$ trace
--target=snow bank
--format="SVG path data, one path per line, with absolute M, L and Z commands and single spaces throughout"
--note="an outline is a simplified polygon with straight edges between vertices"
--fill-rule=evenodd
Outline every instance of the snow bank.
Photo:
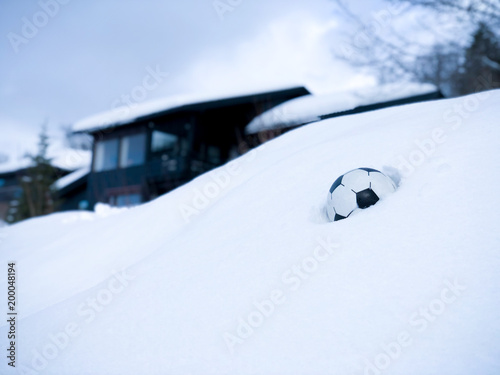
M 326 120 L 292 131 L 150 203 L 109 215 L 70 213 L 52 215 L 0 229 L 0 256 L 7 272 L 7 261 L 16 260 L 18 272 L 17 370 L 39 374 L 358 374 L 491 374 L 500 373 L 500 234 L 498 230 L 500 196 L 494 192 L 500 181 L 500 129 L 498 125 L 500 90 L 469 97 L 416 104 Z M 332 223 L 326 221 L 324 206 L 329 186 L 340 174 L 357 167 L 374 167 L 402 180 L 395 194 L 346 220 Z M 6 354 L 7 318 L 0 320 L 0 349 Z M 2 374 L 17 373 L 7 366 L 5 357 L 1 364 Z M 0 290 L 7 290 L 6 277 L 1 277 Z

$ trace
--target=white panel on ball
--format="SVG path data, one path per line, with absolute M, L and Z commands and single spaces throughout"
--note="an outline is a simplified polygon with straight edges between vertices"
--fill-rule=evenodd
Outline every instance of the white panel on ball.
M 369 173 L 361 169 L 355 169 L 345 174 L 342 179 L 342 184 L 356 192 L 358 192 L 369 188 L 370 182 Z
M 357 208 L 356 195 L 352 190 L 344 186 L 340 185 L 335 189 L 331 195 L 332 203 L 334 209 L 337 214 L 346 217 L 355 209 Z
M 370 173 L 371 187 L 372 189 L 379 198 L 382 199 L 396 190 L 396 186 L 390 178 L 381 173 L 375 172 Z
M 328 204 L 326 205 L 326 209 L 327 215 L 330 221 L 335 221 L 335 212 L 333 208 L 333 205 L 331 201 L 331 193 L 328 193 Z

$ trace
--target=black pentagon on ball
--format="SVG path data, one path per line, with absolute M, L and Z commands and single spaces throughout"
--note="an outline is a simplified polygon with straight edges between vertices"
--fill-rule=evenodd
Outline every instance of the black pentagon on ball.
M 369 168 L 363 167 L 365 168 L 357 168 L 363 170 L 367 172 L 368 172 L 368 174 L 371 172 L 376 172 L 381 173 L 381 172 L 375 169 Z
M 370 188 L 364 190 L 357 193 L 356 194 L 356 198 L 358 207 L 362 209 L 364 209 L 373 205 L 379 200 L 379 198 L 374 191 Z
M 347 218 L 343 216 L 338 214 L 335 214 L 334 221 L 337 221 L 342 220 Z
M 338 177 L 332 185 L 330 189 L 330 193 L 334 193 L 333 192 L 336 188 L 342 184 L 342 182 L 343 174 L 342 176 Z

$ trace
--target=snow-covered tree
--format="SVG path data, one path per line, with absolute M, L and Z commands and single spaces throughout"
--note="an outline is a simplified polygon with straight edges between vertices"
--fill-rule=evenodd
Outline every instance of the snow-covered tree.
M 357 26 L 350 36 L 353 45 L 349 45 L 348 54 L 345 49 L 336 55 L 345 59 L 352 65 L 367 68 L 374 73 L 383 82 L 407 80 L 434 84 L 449 96 L 465 94 L 488 89 L 500 87 L 500 32 L 500 2 L 491 0 L 385 0 L 389 9 L 398 9 L 397 13 L 385 10 L 389 16 L 383 17 L 379 15 L 368 21 L 353 13 L 344 0 L 334 0 L 343 14 Z M 415 21 L 415 35 L 426 33 L 425 37 L 414 39 L 398 29 L 404 16 Z

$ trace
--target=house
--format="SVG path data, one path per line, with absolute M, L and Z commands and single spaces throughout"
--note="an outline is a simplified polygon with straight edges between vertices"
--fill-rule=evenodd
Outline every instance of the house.
M 248 125 L 245 130 L 249 144 L 254 146 L 300 126 L 322 120 L 337 117 L 360 113 L 395 106 L 439 99 L 444 97 L 440 91 L 434 86 L 429 84 L 417 84 L 408 83 L 404 84 L 389 84 L 352 91 L 322 95 L 312 95 L 300 97 L 289 101 L 275 107 L 254 118 Z
M 90 134 L 94 139 L 92 165 L 87 177 L 87 192 L 88 206 L 93 207 L 96 202 L 104 202 L 116 206 L 128 206 L 151 200 L 191 180 L 201 174 L 225 163 L 247 149 L 245 127 L 254 117 L 282 103 L 295 98 L 310 94 L 303 86 L 285 89 L 216 99 L 208 98 L 172 97 L 160 101 L 120 108 L 82 120 L 74 125 L 73 131 Z M 78 184 L 78 179 L 70 183 Z
M 13 214 L 15 214 L 16 207 L 22 194 L 22 189 L 19 182 L 19 177 L 23 172 L 22 168 L 21 170 L 10 170 L 0 171 L 0 221 L 12 221 L 13 217 Z
M 58 211 L 68 211 L 86 209 L 90 208 L 88 201 L 88 191 L 87 187 L 88 183 L 88 176 L 90 171 L 90 167 L 83 167 L 72 172 L 60 178 L 52 185 L 55 192 L 55 197 L 58 204 Z
M 33 159 L 27 155 L 30 150 L 28 145 L 24 153 L 15 152 L 7 153 L 0 163 L 0 221 L 11 222 L 18 220 L 17 216 L 20 200 L 23 194 L 23 180 L 29 179 L 33 172 L 29 169 L 33 166 Z M 90 151 L 70 149 L 58 141 L 51 142 L 48 152 L 48 156 L 51 161 L 53 177 L 63 181 L 68 181 L 68 175 L 73 175 L 73 171 L 79 170 L 90 164 Z M 78 193 L 75 183 L 70 189 L 59 191 L 55 183 L 52 187 L 55 192 L 55 210 L 62 211 L 76 209 L 79 207 L 77 199 L 79 198 L 74 195 Z M 86 184 L 86 180 L 81 180 L 80 184 Z M 87 198 L 80 196 L 81 201 Z
M 16 216 L 22 195 L 23 195 L 23 190 L 22 183 L 23 179 L 29 178 L 29 170 L 30 166 L 24 159 L 17 167 L 8 169 L 4 167 L 0 169 L 0 221 L 4 221 L 9 223 L 16 220 Z M 70 171 L 53 165 L 54 174 L 61 176 L 65 176 Z
M 195 97 L 172 97 L 129 107 L 122 107 L 84 119 L 74 125 L 73 130 L 78 133 L 88 133 L 94 140 L 91 168 L 77 171 L 58 182 L 59 196 L 66 202 L 62 209 L 91 208 L 99 201 L 115 206 L 130 206 L 151 200 L 236 157 L 249 149 L 296 127 L 324 119 L 394 106 L 441 98 L 442 94 L 432 85 L 405 84 L 379 86 L 375 88 L 329 95 L 311 95 L 307 89 L 301 87 L 215 99 Z

